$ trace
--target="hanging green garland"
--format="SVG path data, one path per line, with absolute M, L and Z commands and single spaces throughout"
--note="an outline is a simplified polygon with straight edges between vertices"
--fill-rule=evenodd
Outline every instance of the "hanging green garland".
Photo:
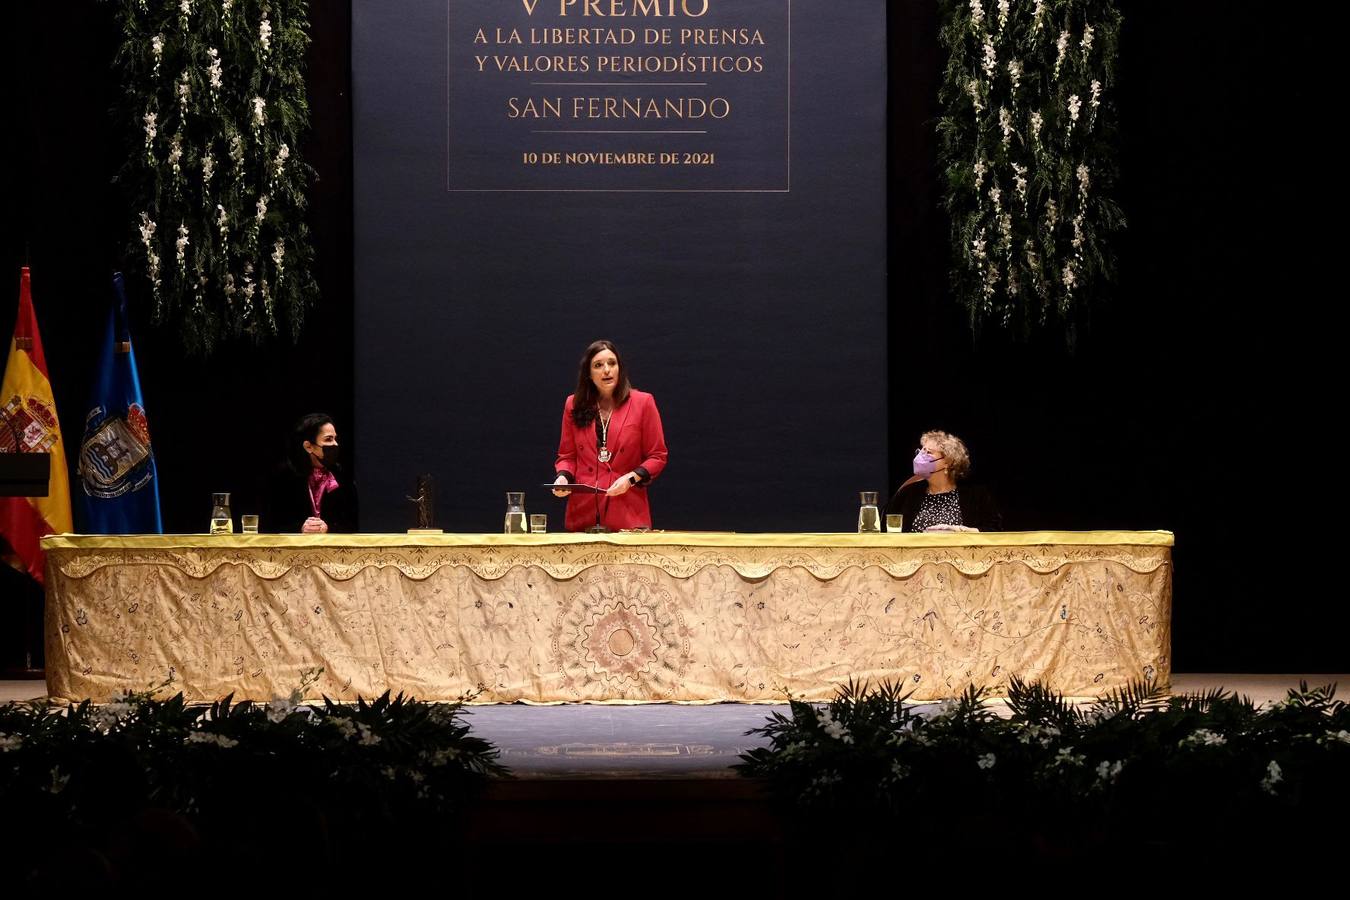
M 123 38 L 118 57 L 125 90 L 124 114 L 134 144 L 122 176 L 134 204 L 134 258 L 140 260 L 154 299 L 155 320 L 175 324 L 190 351 L 208 353 L 222 340 L 243 336 L 258 342 L 275 335 L 297 336 L 307 307 L 317 298 L 310 234 L 303 220 L 310 170 L 297 151 L 309 123 L 302 64 L 308 43 L 307 2 L 296 0 L 121 0 L 118 18 Z
M 952 220 L 954 287 L 958 301 L 968 310 L 973 327 L 988 323 L 1025 332 L 1055 320 L 1071 326 L 1081 312 L 1107 291 L 1116 271 L 1112 237 L 1126 222 L 1112 195 L 1117 172 L 1113 92 L 1122 16 L 1110 0 L 949 0 L 940 39 L 949 57 L 940 96 L 944 114 L 939 123 L 940 153 L 946 176 L 945 205 Z

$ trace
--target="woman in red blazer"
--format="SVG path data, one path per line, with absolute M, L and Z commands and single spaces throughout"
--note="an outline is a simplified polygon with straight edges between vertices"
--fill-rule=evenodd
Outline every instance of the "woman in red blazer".
M 646 487 L 665 467 L 668 455 L 660 417 L 653 395 L 632 389 L 616 347 L 606 339 L 593 342 L 581 357 L 576 391 L 565 402 L 556 467 L 555 496 L 569 496 L 564 524 L 568 531 L 585 531 L 598 523 L 608 530 L 651 528 L 652 522 Z M 573 493 L 565 486 L 571 482 L 601 487 L 606 493 Z

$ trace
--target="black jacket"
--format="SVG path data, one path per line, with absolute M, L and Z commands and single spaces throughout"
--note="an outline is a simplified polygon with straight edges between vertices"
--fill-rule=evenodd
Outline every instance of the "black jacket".
M 280 466 L 272 475 L 265 495 L 266 505 L 260 521 L 260 530 L 267 533 L 300 533 L 305 520 L 313 515 L 312 502 L 309 492 L 308 477 L 297 474 L 288 466 Z M 356 485 L 340 471 L 335 473 L 340 487 L 323 495 L 319 517 L 327 524 L 330 533 L 356 533 L 358 506 Z
M 978 485 L 958 484 L 957 489 L 963 524 L 981 531 L 1002 531 L 1002 517 L 989 491 Z M 904 515 L 904 532 L 913 532 L 913 526 L 928 490 L 927 480 L 905 486 L 898 490 L 887 504 L 886 513 Z

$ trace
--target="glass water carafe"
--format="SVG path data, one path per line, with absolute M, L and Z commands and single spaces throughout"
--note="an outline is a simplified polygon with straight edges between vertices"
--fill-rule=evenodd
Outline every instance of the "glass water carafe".
M 878 494 L 874 491 L 862 491 L 860 495 L 860 506 L 858 518 L 858 533 L 880 533 L 881 529 L 880 522 L 880 515 L 877 503 Z
M 511 534 L 521 534 L 528 533 L 528 523 L 524 503 L 524 492 L 507 492 L 507 506 L 504 525 L 504 533 Z
M 230 505 L 230 493 L 213 493 L 213 505 L 210 523 L 210 534 L 233 534 L 233 523 Z

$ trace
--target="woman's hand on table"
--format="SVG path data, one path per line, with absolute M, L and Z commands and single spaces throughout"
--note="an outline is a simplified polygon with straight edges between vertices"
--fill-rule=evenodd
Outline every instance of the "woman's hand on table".
M 977 533 L 980 529 L 959 525 L 938 524 L 929 526 L 924 529 L 925 533 Z

